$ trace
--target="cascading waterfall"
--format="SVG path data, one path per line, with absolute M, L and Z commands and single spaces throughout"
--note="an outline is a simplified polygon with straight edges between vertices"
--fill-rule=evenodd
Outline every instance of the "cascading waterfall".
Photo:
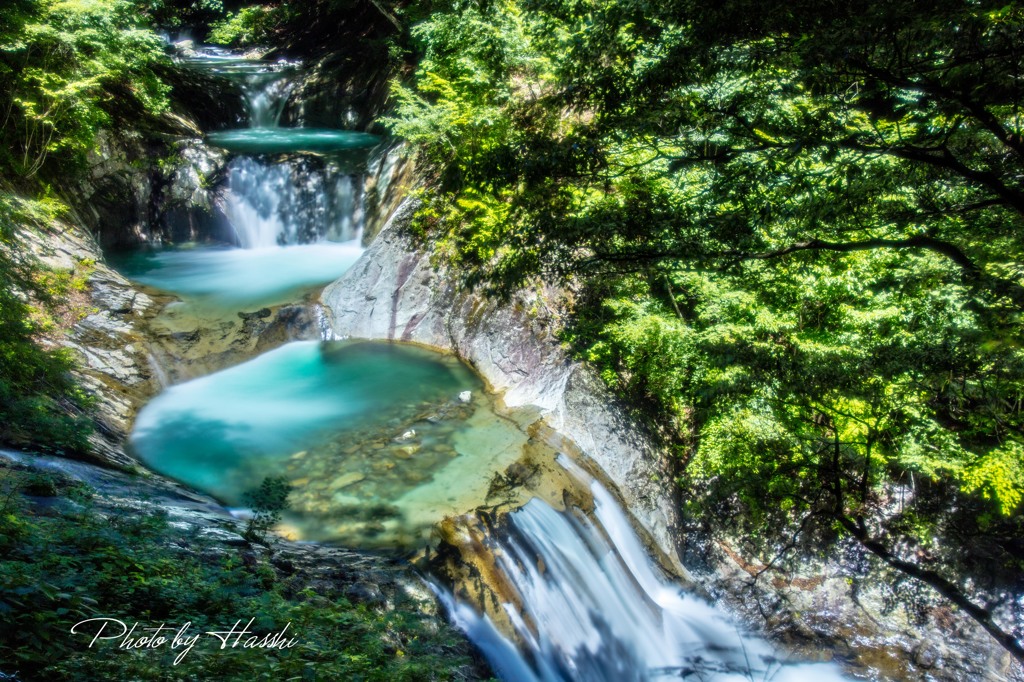
M 335 241 L 348 241 L 358 238 L 361 228 L 362 207 L 361 198 L 362 178 L 343 173 L 336 164 L 329 162 L 321 168 L 314 168 L 310 160 L 301 158 L 272 162 L 253 156 L 239 156 L 229 164 L 229 182 L 225 205 L 225 212 L 243 248 L 259 248 L 315 242 L 326 238 Z M 291 67 L 245 74 L 242 87 L 248 104 L 251 128 L 275 128 L 295 83 L 290 79 Z
M 173 248 L 129 255 L 121 260 L 121 269 L 136 281 L 179 294 L 205 311 L 250 310 L 297 300 L 308 292 L 341 276 L 359 256 L 363 214 L 363 175 L 370 150 L 381 141 L 376 136 L 356 131 L 278 127 L 278 123 L 294 85 L 298 65 L 282 61 L 272 63 L 242 58 L 219 48 L 200 48 L 183 63 L 235 83 L 245 98 L 249 127 L 209 132 L 206 140 L 235 153 L 227 168 L 228 183 L 219 205 L 241 248 L 221 248 L 207 244 L 189 248 Z
M 595 503 L 593 519 L 569 511 L 559 512 L 537 498 L 511 514 L 509 532 L 491 548 L 501 570 L 518 591 L 518 604 L 503 604 L 521 644 L 521 651 L 500 633 L 488 617 L 453 599 L 451 593 L 437 589 L 454 622 L 478 645 L 501 678 L 510 682 L 529 681 L 627 682 L 660 679 L 691 679 L 713 682 L 772 680 L 776 682 L 837 682 L 844 679 L 833 664 L 787 664 L 765 640 L 744 634 L 713 606 L 685 593 L 663 578 L 613 496 L 596 481 L 589 482 Z M 562 464 L 578 474 L 582 473 L 562 456 Z
M 224 211 L 237 236 L 239 245 L 247 249 L 313 243 L 324 240 L 349 241 L 360 238 L 364 176 L 360 171 L 356 151 L 377 145 L 377 137 L 352 131 L 279 127 L 280 119 L 296 83 L 297 64 L 281 60 L 275 63 L 243 59 L 216 48 L 204 48 L 192 64 L 235 82 L 242 93 L 248 116 L 248 128 L 214 132 L 209 135 L 210 141 L 240 154 L 231 161 L 228 170 L 229 183 L 224 200 Z M 271 159 L 266 155 L 305 151 L 328 153 L 328 157 L 315 159 L 302 155 Z
M 506 682 L 530 681 L 633 682 L 670 678 L 709 681 L 837 682 L 844 679 L 833 664 L 789 664 L 763 639 L 742 633 L 723 613 L 669 582 L 648 554 L 613 495 L 563 457 L 559 461 L 590 488 L 596 506 L 590 517 L 577 510 L 557 511 L 537 498 L 510 514 L 506 529 L 489 539 L 494 562 L 517 594 L 504 607 L 518 646 L 487 617 L 435 585 L 453 620 L 476 644 Z M 393 378 L 387 395 L 381 391 L 382 377 L 394 368 L 394 360 L 377 365 L 358 353 L 383 351 L 346 344 L 294 343 L 232 369 L 169 389 L 140 413 L 132 441 L 150 462 L 165 462 L 169 473 L 226 497 L 260 479 L 271 464 L 305 480 L 303 506 L 313 520 L 331 519 L 340 504 L 354 510 L 367 499 L 376 504 L 378 491 L 407 460 L 428 461 L 420 445 L 436 454 L 433 488 L 411 478 L 401 498 L 383 497 L 411 519 L 442 518 L 466 507 L 451 491 L 465 487 L 472 472 L 453 456 L 477 456 L 482 498 L 493 471 L 503 471 L 521 452 L 521 443 L 496 427 L 489 442 L 478 439 L 479 424 L 457 434 L 454 446 L 427 442 L 432 420 L 417 428 L 424 443 L 405 442 L 406 434 L 375 443 L 359 469 L 338 472 L 334 442 L 306 441 L 343 419 L 366 420 L 392 403 L 408 402 L 431 376 L 447 395 L 462 393 L 437 366 L 427 372 L 415 357 Z M 358 239 L 362 228 L 363 176 L 356 172 L 378 139 L 363 132 L 277 127 L 292 87 L 293 64 L 267 65 L 216 52 L 194 61 L 239 83 L 247 103 L 250 128 L 210 133 L 209 141 L 239 155 L 231 161 L 224 208 L 243 249 L 194 250 L 147 255 L 134 279 L 197 299 L 215 299 L 232 311 L 294 300 L 302 292 L 340 276 L 360 254 L 358 246 L 327 243 Z M 390 183 L 396 158 L 381 155 L 372 162 L 379 185 Z M 309 529 L 310 534 L 337 537 L 356 532 L 341 526 Z M 321 310 L 316 313 L 322 339 L 335 336 Z M 438 498 L 417 499 L 417 491 L 435 489 Z M 509 452 L 509 460 L 489 459 L 494 452 Z M 343 383 L 350 394 L 343 400 L 335 393 Z M 394 454 L 395 462 L 381 462 L 382 451 Z M 355 451 L 347 451 L 341 460 L 353 464 Z M 314 152 L 331 156 L 311 157 L 293 152 Z M 257 462 L 250 451 L 265 448 Z
M 229 190 L 224 199 L 224 210 L 238 237 L 240 246 L 248 249 L 317 242 L 324 239 L 343 242 L 359 239 L 362 227 L 362 178 L 347 174 L 331 163 L 319 168 L 313 167 L 312 161 L 299 159 L 288 163 L 272 163 L 255 157 L 239 156 L 229 164 Z

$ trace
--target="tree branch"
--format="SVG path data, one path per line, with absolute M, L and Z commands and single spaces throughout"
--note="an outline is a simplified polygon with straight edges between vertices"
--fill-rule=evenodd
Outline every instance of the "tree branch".
M 971 601 L 959 587 L 939 574 L 912 562 L 906 561 L 893 554 L 886 546 L 877 539 L 871 538 L 863 526 L 841 513 L 838 518 L 841 525 L 865 548 L 893 568 L 928 585 L 962 609 L 981 626 L 1005 649 L 1019 662 L 1024 664 L 1024 646 L 1011 634 L 1005 631 L 994 621 L 990 612 Z
M 769 260 L 804 251 L 819 251 L 852 252 L 882 249 L 922 249 L 938 254 L 948 259 L 958 266 L 967 284 L 987 288 L 997 294 L 1007 296 L 1017 307 L 1024 307 L 1024 286 L 1014 281 L 988 275 L 956 245 L 947 241 L 922 235 L 901 239 L 874 238 L 848 242 L 838 242 L 815 239 L 801 241 L 779 249 L 761 252 L 751 252 L 734 250 L 706 253 L 702 253 L 698 250 L 680 251 L 598 253 L 589 261 L 626 262 L 633 261 L 646 263 L 663 260 L 692 260 L 696 258 L 714 259 L 722 258 L 737 262 L 748 260 Z

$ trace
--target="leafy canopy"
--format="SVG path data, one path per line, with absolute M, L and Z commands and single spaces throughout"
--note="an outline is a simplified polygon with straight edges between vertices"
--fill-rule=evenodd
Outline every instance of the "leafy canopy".
M 469 270 L 468 279 L 502 295 L 537 277 L 558 278 L 577 292 L 565 339 L 635 406 L 677 452 L 690 518 L 743 532 L 751 548 L 774 560 L 814 553 L 838 538 L 849 537 L 903 575 L 924 581 L 969 612 L 1020 659 L 1024 620 L 1013 600 L 1024 564 L 1021 505 L 1024 488 L 1024 356 L 1019 342 L 1024 301 L 1024 123 L 1020 118 L 1024 49 L 1024 8 L 992 2 L 751 2 L 525 0 L 501 3 L 452 2 L 413 30 L 422 54 L 413 87 L 402 87 L 394 129 L 414 142 L 436 185 L 416 225 L 421 234 L 439 239 L 447 257 Z

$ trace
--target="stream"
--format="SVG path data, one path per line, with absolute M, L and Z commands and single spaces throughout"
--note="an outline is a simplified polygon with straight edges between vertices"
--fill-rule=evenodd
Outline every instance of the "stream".
M 292 484 L 291 508 L 278 530 L 288 537 L 383 551 L 414 551 L 429 546 L 439 523 L 470 512 L 488 501 L 494 481 L 522 458 L 536 410 L 508 411 L 471 370 L 454 357 L 415 346 L 381 342 L 296 340 L 214 373 L 167 387 L 139 412 L 129 444 L 137 457 L 152 469 L 211 494 L 230 508 L 243 507 L 245 494 L 268 476 L 284 476 Z M 497 600 L 512 627 L 500 627 L 461 590 L 439 577 L 430 582 L 452 619 L 478 647 L 502 680 L 758 680 L 830 682 L 843 679 L 836 664 L 793 662 L 763 639 L 746 633 L 723 612 L 685 592 L 662 571 L 612 493 L 563 454 L 551 463 L 592 496 L 592 513 L 569 506 L 560 509 L 537 497 L 517 507 L 475 551 L 487 554 L 508 587 Z M 201 309 L 206 317 L 232 319 L 263 307 L 302 302 L 350 268 L 362 256 L 362 200 L 366 163 L 382 140 L 365 132 L 278 126 L 302 64 L 246 59 L 223 50 L 203 49 L 184 64 L 229 80 L 244 95 L 248 127 L 211 132 L 206 142 L 231 152 L 222 209 L 237 238 L 235 243 L 180 245 L 111 257 L 111 262 L 130 279 L 179 298 L 168 307 Z M 308 163 L 314 153 L 325 163 Z

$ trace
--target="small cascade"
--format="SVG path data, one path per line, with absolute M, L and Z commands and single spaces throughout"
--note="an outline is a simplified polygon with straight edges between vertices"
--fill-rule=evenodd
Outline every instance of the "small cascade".
M 338 230 L 337 238 L 343 241 L 351 239 L 357 241 L 361 240 L 364 215 L 363 202 L 363 179 L 348 175 L 342 175 L 336 179 L 334 196 L 337 197 L 338 216 L 337 225 Z M 336 224 L 332 220 L 330 224 Z
M 296 82 L 290 78 L 292 70 L 291 65 L 282 63 L 255 72 L 244 74 L 241 83 L 251 128 L 276 128 Z
M 449 592 L 436 588 L 455 623 L 478 645 L 502 680 L 617 682 L 662 679 L 691 679 L 717 682 L 758 680 L 831 682 L 845 680 L 833 664 L 790 664 L 764 639 L 744 634 L 712 605 L 687 594 L 663 577 L 613 496 L 596 481 L 589 482 L 595 505 L 593 518 L 571 511 L 559 512 L 536 497 L 511 515 L 508 530 L 490 549 L 505 578 L 516 588 L 518 604 L 503 604 L 521 648 L 502 635 L 488 617 L 455 600 Z
M 169 378 L 164 370 L 156 359 L 152 352 L 147 350 L 146 355 L 147 363 L 153 373 L 153 375 L 161 389 L 166 389 L 170 384 Z
M 188 61 L 196 67 L 232 81 L 242 92 L 248 115 L 248 128 L 214 131 L 207 135 L 210 142 L 237 154 L 228 167 L 228 188 L 223 203 L 224 211 L 236 234 L 241 248 L 253 249 L 331 241 L 349 241 L 360 238 L 363 220 L 363 190 L 366 159 L 380 140 L 375 136 L 357 131 L 279 127 L 279 121 L 297 82 L 298 64 L 285 61 L 267 62 L 243 58 L 223 49 L 203 47 Z
M 314 160 L 298 159 L 288 163 L 274 163 L 258 157 L 239 156 L 230 163 L 228 191 L 224 199 L 224 212 L 237 234 L 240 246 L 247 249 L 311 243 L 326 240 L 343 242 L 358 239 L 362 230 L 363 208 L 362 176 L 349 175 L 333 163 L 321 164 Z
M 324 307 L 319 302 L 313 306 L 314 318 L 322 341 L 330 341 L 337 340 L 334 333 L 331 322 Z

